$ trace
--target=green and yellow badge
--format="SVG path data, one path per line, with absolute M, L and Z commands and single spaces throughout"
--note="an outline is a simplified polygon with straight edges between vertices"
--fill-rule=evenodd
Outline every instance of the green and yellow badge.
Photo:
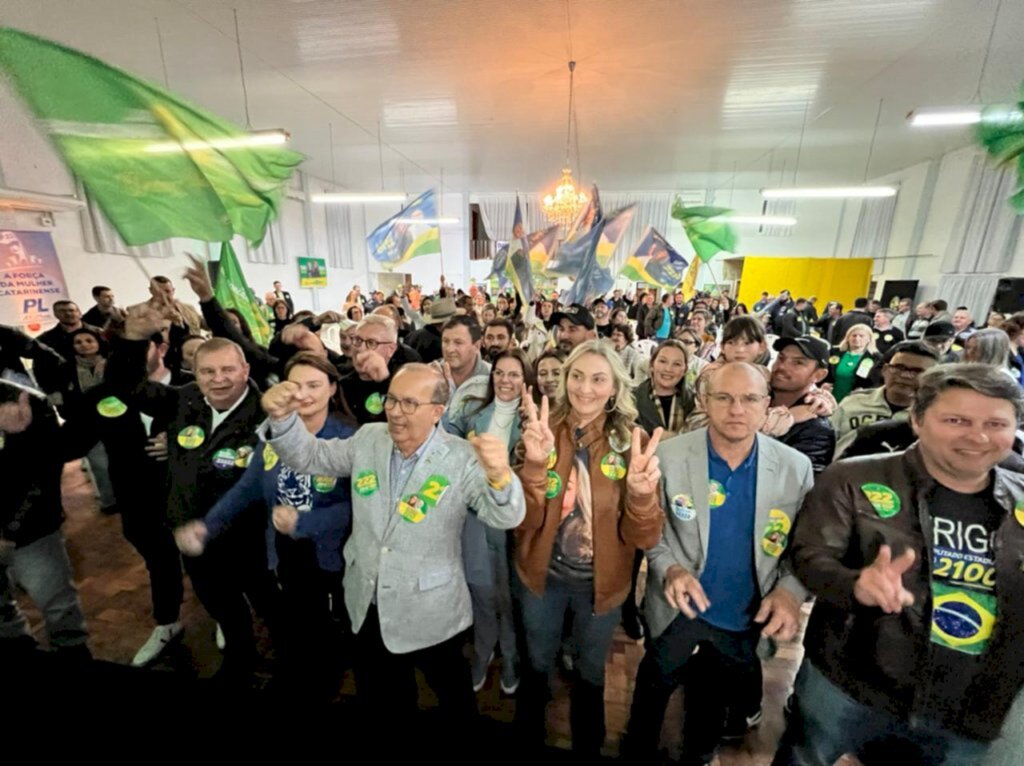
M 1014 511 L 1014 516 L 1017 522 L 1024 528 L 1024 501 L 1019 501 L 1015 504 Z
M 188 426 L 179 431 L 177 437 L 177 441 L 180 446 L 185 449 L 195 449 L 202 445 L 205 440 L 205 432 L 200 426 Z
M 709 485 L 708 503 L 710 509 L 716 509 L 722 506 L 726 501 L 726 494 L 725 489 L 721 483 L 716 480 L 710 480 Z
M 548 470 L 553 469 L 557 462 L 558 457 L 556 449 L 552 448 L 551 452 L 549 454 L 546 467 Z
M 840 357 L 835 355 L 832 355 L 828 360 L 829 365 L 838 365 L 840 361 Z
M 216 468 L 221 469 L 233 468 L 237 457 L 237 453 L 234 449 L 228 448 L 222 448 L 215 453 L 213 457 L 213 463 Z
M 774 508 L 769 511 L 769 518 L 761 541 L 762 549 L 767 555 L 777 558 L 784 552 L 788 543 L 788 536 L 792 526 L 790 518 L 780 509 Z
M 547 487 L 545 495 L 548 500 L 555 497 L 562 491 L 562 481 L 559 475 L 554 470 L 548 470 L 547 475 Z
M 264 463 L 264 467 L 265 471 L 269 471 L 273 469 L 279 460 L 279 457 L 271 445 L 268 442 L 264 447 L 262 455 Z
M 121 400 L 114 396 L 109 396 L 99 401 L 96 406 L 97 412 L 102 416 L 108 418 L 114 418 L 122 416 L 126 412 L 128 408 Z
M 621 454 L 614 452 L 610 452 L 601 459 L 600 466 L 603 475 L 612 480 L 618 480 L 623 478 L 626 474 L 626 466 L 624 458 Z
M 235 466 L 239 468 L 247 468 L 251 461 L 253 453 L 253 448 L 247 445 L 244 445 L 238 448 L 235 461 Z
M 383 398 L 380 393 L 374 391 L 365 401 L 365 409 L 370 413 L 376 415 L 380 414 L 384 409 Z
M 356 475 L 352 483 L 353 489 L 356 494 L 362 497 L 367 497 L 378 491 L 379 487 L 379 481 L 376 472 L 372 470 L 365 470 Z
M 411 523 L 421 523 L 426 517 L 426 510 L 427 506 L 423 498 L 418 495 L 414 494 L 402 498 L 399 503 L 398 510 L 403 519 Z
M 896 515 L 901 509 L 901 500 L 894 490 L 883 484 L 869 483 L 861 486 L 862 491 L 880 518 L 887 519 Z
M 312 487 L 318 492 L 325 493 L 332 491 L 335 487 L 337 483 L 337 478 L 332 476 L 324 476 L 314 476 L 312 479 Z

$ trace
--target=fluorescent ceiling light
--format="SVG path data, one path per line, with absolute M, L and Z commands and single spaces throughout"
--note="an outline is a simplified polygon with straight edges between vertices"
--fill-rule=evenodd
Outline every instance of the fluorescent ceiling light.
M 440 225 L 454 225 L 460 223 L 460 219 L 452 217 L 446 217 L 424 218 L 413 217 L 411 218 L 401 218 L 395 219 L 394 223 L 414 225 L 417 224 Z
M 144 148 L 146 153 L 170 153 L 184 151 L 199 151 L 207 149 L 233 149 L 286 144 L 289 139 L 289 134 L 282 130 L 255 131 L 246 135 L 216 138 L 205 140 L 189 140 L 182 142 L 173 141 L 150 144 Z
M 789 216 L 783 216 L 729 215 L 723 215 L 709 220 L 726 222 L 734 224 L 750 224 L 762 226 L 793 226 L 797 224 L 797 218 Z
M 959 126 L 975 124 L 981 121 L 982 106 L 961 106 L 957 107 L 926 107 L 913 110 L 908 116 L 908 120 L 913 127 Z
M 422 98 L 387 102 L 383 105 L 383 125 L 387 128 L 400 128 L 438 126 L 448 126 L 458 124 L 458 113 L 456 101 L 451 98 Z
M 766 199 L 827 199 L 888 197 L 896 195 L 897 191 L 896 187 L 888 186 L 862 186 L 860 187 L 817 187 L 795 188 L 778 188 L 762 189 L 761 194 Z
M 312 202 L 326 204 L 357 204 L 402 202 L 406 201 L 406 193 L 367 192 L 369 193 L 349 192 L 335 193 L 325 192 L 323 193 L 313 193 L 310 198 Z

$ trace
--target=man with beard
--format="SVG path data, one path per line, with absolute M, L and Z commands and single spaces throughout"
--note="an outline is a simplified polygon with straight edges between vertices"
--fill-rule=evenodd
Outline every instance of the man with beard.
M 497 356 L 511 348 L 514 329 L 512 324 L 508 319 L 499 318 L 488 322 L 485 326 L 483 338 L 483 356 L 491 363 Z

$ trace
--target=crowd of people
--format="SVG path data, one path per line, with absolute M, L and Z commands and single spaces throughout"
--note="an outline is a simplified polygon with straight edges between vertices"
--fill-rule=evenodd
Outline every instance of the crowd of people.
M 149 572 L 155 626 L 131 665 L 148 667 L 182 636 L 183 577 L 216 623 L 222 688 L 252 694 L 254 673 L 266 664 L 252 616 L 266 624 L 274 654 L 268 698 L 309 705 L 335 700 L 346 667 L 354 671 L 358 707 L 368 731 L 419 720 L 417 669 L 438 699 L 429 731 L 438 741 L 471 743 L 479 727 L 475 694 L 492 681 L 516 701 L 517 744 L 541 749 L 555 674 L 568 674 L 573 752 L 592 763 L 605 744 L 605 668 L 616 627 L 645 645 L 621 753 L 626 763 L 659 763 L 665 709 L 676 688 L 684 688 L 683 764 L 709 764 L 722 742 L 742 737 L 762 720 L 762 660 L 808 625 L 776 764 L 829 764 L 851 752 L 865 763 L 977 764 L 996 737 L 1024 679 L 1024 462 L 1018 429 L 1024 416 L 1024 315 L 988 314 L 979 328 L 968 310 L 939 301 L 890 307 L 859 297 L 852 306 L 766 291 L 750 309 L 728 295 L 615 291 L 584 305 L 448 285 L 366 295 L 355 285 L 338 311 L 301 311 L 278 281 L 265 297 L 274 339 L 262 347 L 238 312 L 219 304 L 204 266 L 195 260 L 184 275 L 199 305 L 180 300 L 171 278 L 154 277 L 147 301 L 120 310 L 109 287 L 97 286 L 86 314 L 70 299 L 54 304 L 57 325 L 36 338 L 0 326 L 0 460 L 7 489 L 0 498 L 0 659 L 38 651 L 17 603 L 20 588 L 41 609 L 51 650 L 71 664 L 89 662 L 88 632 L 61 531 L 60 474 L 65 462 L 86 456 L 103 511 L 117 514 Z

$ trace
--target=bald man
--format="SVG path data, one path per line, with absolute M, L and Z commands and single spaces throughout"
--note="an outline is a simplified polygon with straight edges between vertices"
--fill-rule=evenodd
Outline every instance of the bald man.
M 764 373 L 749 363 L 727 363 L 714 373 L 702 395 L 709 425 L 667 441 L 656 451 L 663 471 L 663 506 L 667 516 L 660 542 L 648 551 L 649 573 L 645 610 L 651 636 L 638 673 L 627 743 L 633 763 L 655 763 L 665 706 L 699 648 L 699 675 L 716 679 L 686 695 L 682 763 L 710 763 L 723 733 L 726 709 L 740 707 L 745 719 L 759 716 L 761 681 L 757 647 L 760 637 L 788 640 L 795 636 L 806 591 L 789 571 L 785 555 L 790 531 L 803 499 L 814 483 L 810 459 L 760 432 L 770 400 Z
M 413 722 L 417 713 L 417 689 L 414 670 L 419 667 L 439 698 L 445 731 L 459 742 L 477 714 L 469 665 L 462 653 L 462 634 L 472 623 L 471 601 L 463 570 L 461 536 L 467 513 L 498 529 L 514 529 L 526 515 L 522 486 L 510 469 L 506 445 L 494 435 L 478 435 L 468 442 L 438 428 L 448 397 L 448 380 L 432 366 L 412 362 L 393 375 L 382 405 L 388 422 L 366 424 L 350 439 L 317 440 L 302 424 L 295 412 L 299 404 L 297 387 L 288 381 L 274 386 L 263 396 L 263 406 L 270 418 L 265 436 L 282 461 L 299 473 L 352 478 L 353 530 L 344 550 L 346 564 L 344 584 L 346 605 L 356 637 L 354 666 L 358 695 L 370 726 L 393 726 L 395 722 Z

